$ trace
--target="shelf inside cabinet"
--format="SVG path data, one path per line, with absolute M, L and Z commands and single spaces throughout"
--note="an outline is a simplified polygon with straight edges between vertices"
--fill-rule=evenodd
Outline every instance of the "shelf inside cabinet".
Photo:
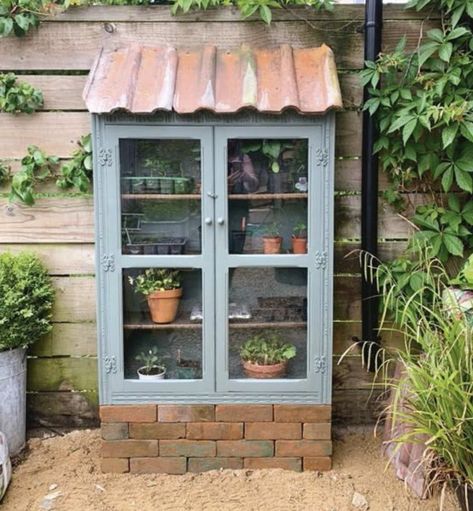
M 284 200 L 301 199 L 308 199 L 308 193 L 250 193 L 248 194 L 230 194 L 229 197 L 230 200 L 273 200 L 280 199 Z
M 132 194 L 128 193 L 121 195 L 122 199 L 137 200 L 200 200 L 202 195 L 198 194 Z

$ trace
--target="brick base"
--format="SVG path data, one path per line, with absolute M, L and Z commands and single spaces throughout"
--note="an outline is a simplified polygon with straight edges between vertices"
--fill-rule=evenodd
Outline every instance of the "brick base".
M 281 468 L 291 470 L 330 470 L 332 449 L 331 434 L 331 407 L 326 405 L 226 405 L 116 405 L 100 407 L 102 438 L 102 472 L 160 473 L 179 474 L 219 469 L 264 468 Z

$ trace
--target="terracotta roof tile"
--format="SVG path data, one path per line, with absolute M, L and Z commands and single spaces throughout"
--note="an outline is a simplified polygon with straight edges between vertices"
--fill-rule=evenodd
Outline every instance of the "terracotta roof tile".
M 238 49 L 230 51 L 210 46 L 189 50 L 181 50 L 171 47 L 152 47 L 135 45 L 113 50 L 101 50 L 90 73 L 84 93 L 84 99 L 91 113 L 108 113 L 118 110 L 139 114 L 148 114 L 158 110 L 173 111 L 183 114 L 204 110 L 220 113 L 233 113 L 245 108 L 252 108 L 264 113 L 279 113 L 286 109 L 292 109 L 305 114 L 321 114 L 332 108 L 343 107 L 333 54 L 326 44 L 316 48 L 296 49 L 286 45 L 271 49 L 256 49 L 243 45 Z

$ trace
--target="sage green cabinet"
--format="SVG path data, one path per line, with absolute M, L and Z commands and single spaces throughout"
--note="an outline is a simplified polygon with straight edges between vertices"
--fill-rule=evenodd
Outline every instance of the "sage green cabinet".
M 228 118 L 206 115 L 183 117 L 161 114 L 144 118 L 116 115 L 94 117 L 95 194 L 101 403 L 170 402 L 177 403 L 260 402 L 331 403 L 333 192 L 333 114 L 318 118 L 307 118 L 286 114 L 279 116 L 241 115 Z M 164 324 L 151 318 L 146 296 L 136 292 L 137 277 L 150 269 L 177 270 L 183 288 L 175 317 Z M 269 339 L 291 344 L 296 351 L 284 372 L 270 378 L 259 378 L 240 358 L 241 347 L 248 339 Z M 139 379 L 137 371 L 150 350 L 156 365 L 166 366 L 166 375 L 160 380 Z

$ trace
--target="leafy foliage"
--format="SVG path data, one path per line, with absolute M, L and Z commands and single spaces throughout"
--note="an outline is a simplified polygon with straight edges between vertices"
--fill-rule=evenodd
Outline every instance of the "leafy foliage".
M 160 355 L 158 348 L 154 345 L 151 349 L 146 352 L 142 352 L 134 358 L 139 362 L 143 364 L 141 373 L 149 375 L 154 373 L 154 369 L 158 368 L 162 370 L 165 370 L 164 359 Z
M 181 273 L 177 270 L 162 268 L 163 269 L 155 268 L 150 268 L 136 278 L 129 276 L 129 283 L 135 287 L 136 292 L 142 293 L 145 296 L 157 291 L 161 291 L 177 289 L 181 288 L 182 284 Z
M 185 13 L 191 10 L 205 10 L 209 8 L 223 7 L 225 6 L 236 5 L 240 12 L 243 18 L 247 18 L 255 14 L 259 15 L 260 19 L 269 25 L 272 20 L 272 9 L 284 8 L 288 8 L 292 6 L 305 6 L 313 8 L 317 10 L 333 10 L 333 0 L 173 0 L 172 12 L 175 14 L 181 11 Z
M 458 286 L 465 289 L 472 290 L 473 288 L 473 253 L 464 263 L 456 278 L 452 280 L 451 284 Z
M 431 256 L 446 262 L 450 256 L 462 256 L 464 249 L 472 247 L 473 206 L 470 201 L 473 190 L 473 36 L 470 26 L 472 10 L 467 2 L 447 0 L 412 0 L 409 5 L 418 9 L 430 4 L 441 7 L 450 15 L 441 27 L 430 30 L 415 52 L 405 52 L 405 40 L 401 40 L 395 51 L 390 54 L 382 54 L 376 62 L 367 62 L 361 76 L 363 84 L 369 86 L 370 97 L 363 107 L 376 117 L 380 135 L 375 146 L 382 166 L 392 185 L 385 195 L 387 200 L 401 211 L 407 210 L 406 192 L 427 192 L 432 199 L 431 203 L 417 207 L 413 220 L 420 230 L 413 240 L 428 240 L 432 246 Z
M 4 163 L 0 161 L 0 185 L 2 185 L 8 181 L 10 179 L 11 169 L 9 166 Z
M 63 165 L 60 170 L 60 176 L 56 182 L 57 186 L 61 189 L 67 189 L 76 188 L 85 194 L 89 190 L 92 174 L 92 150 L 91 135 L 89 134 L 80 139 L 79 143 L 79 147 L 74 153 L 71 161 Z
M 293 229 L 293 236 L 299 238 L 307 238 L 307 227 L 305 223 L 301 222 L 301 223 L 296 224 Z
M 266 332 L 268 333 L 255 335 L 249 339 L 241 346 L 240 353 L 242 360 L 261 365 L 271 365 L 281 363 L 290 360 L 296 356 L 296 347 L 292 344 L 284 343 L 280 336 L 271 332 Z
M 27 253 L 16 255 L 4 252 L 0 257 L 0 310 L 0 351 L 22 347 L 26 347 L 38 340 L 51 329 L 52 310 L 54 295 L 53 286 L 46 270 L 35 255 Z
M 0 37 L 8 36 L 12 33 L 17 36 L 22 37 L 32 28 L 37 28 L 40 23 L 40 16 L 46 14 L 53 7 L 55 2 L 50 0 L 3 0 L 0 4 Z
M 10 195 L 10 200 L 18 199 L 25 204 L 30 206 L 34 204 L 34 187 L 38 182 L 42 182 L 52 177 L 58 164 L 58 158 L 54 156 L 48 156 L 36 146 L 28 146 L 28 153 L 21 161 L 21 166 L 20 171 L 13 176 Z
M 32 113 L 42 107 L 43 103 L 43 95 L 41 91 L 27 83 L 18 81 L 16 75 L 11 72 L 6 74 L 0 74 L 0 111 L 8 113 Z
M 471 314 L 465 313 L 458 303 L 451 299 L 450 279 L 440 260 L 422 256 L 411 269 L 424 275 L 414 286 L 399 286 L 399 280 L 387 265 L 380 264 L 376 269 L 370 260 L 365 269 L 376 283 L 380 294 L 385 295 L 385 318 L 387 309 L 393 312 L 406 342 L 400 349 L 383 349 L 384 361 L 377 373 L 386 375 L 382 384 L 392 389 L 393 394 L 392 405 L 385 411 L 391 420 L 394 439 L 400 447 L 403 443 L 423 443 L 427 446 L 426 467 L 433 467 L 432 484 L 440 483 L 447 479 L 471 485 L 473 481 L 473 362 L 473 323 Z M 402 367 L 401 379 L 391 379 L 385 368 L 396 362 Z M 467 265 L 471 270 L 471 260 Z

